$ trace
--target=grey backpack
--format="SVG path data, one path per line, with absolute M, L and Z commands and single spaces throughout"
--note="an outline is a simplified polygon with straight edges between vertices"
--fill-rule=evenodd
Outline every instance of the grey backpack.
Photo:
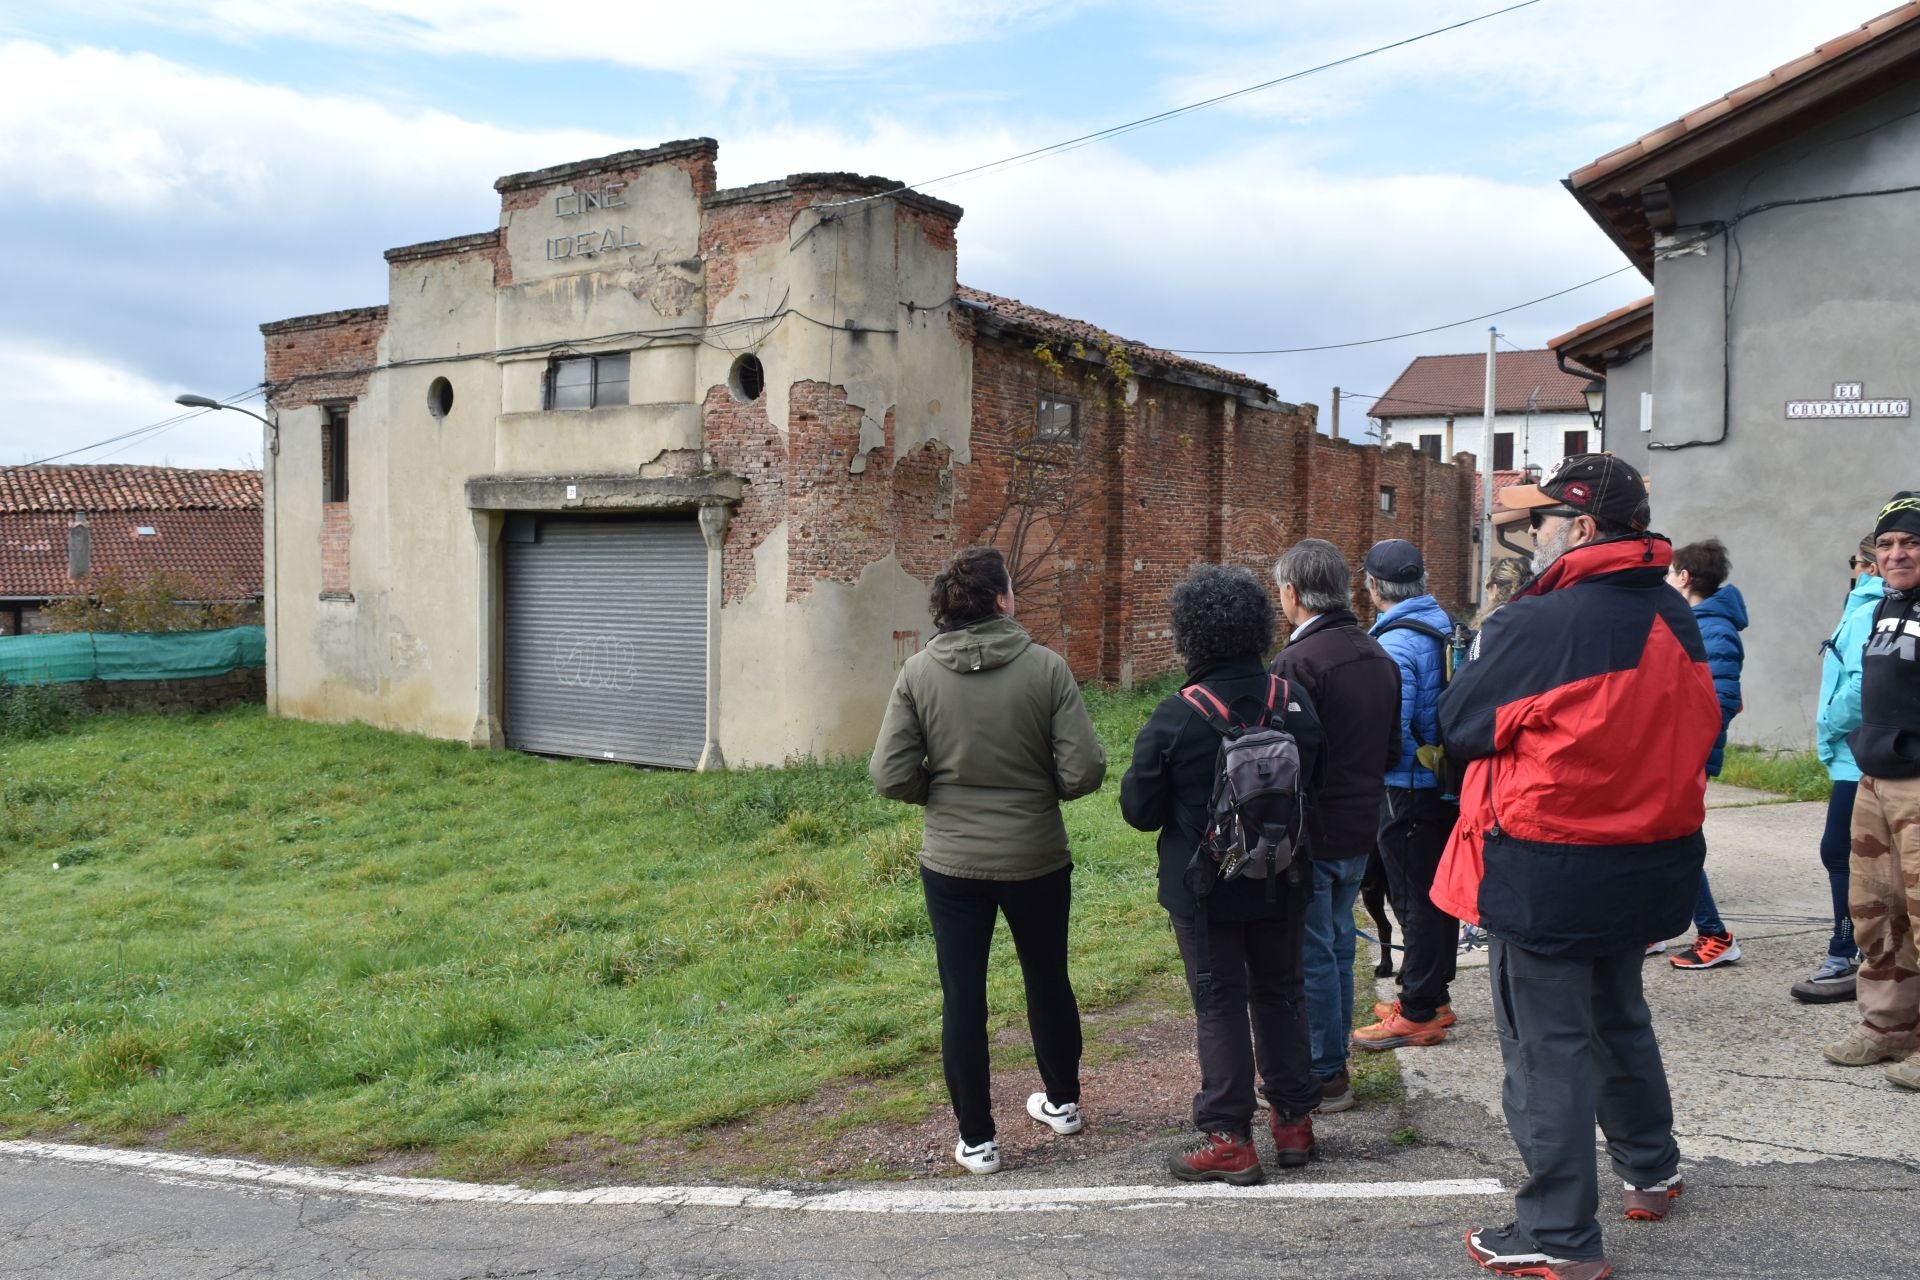
M 1282 726 L 1279 712 L 1289 697 L 1287 682 L 1270 674 L 1265 703 L 1251 719 L 1236 718 L 1232 709 L 1210 690 L 1198 683 L 1182 688 L 1179 696 L 1220 735 L 1205 833 L 1187 869 L 1186 886 L 1199 900 L 1209 895 L 1215 882 L 1239 878 L 1266 879 L 1269 898 L 1296 855 L 1303 813 L 1301 763 L 1297 742 Z

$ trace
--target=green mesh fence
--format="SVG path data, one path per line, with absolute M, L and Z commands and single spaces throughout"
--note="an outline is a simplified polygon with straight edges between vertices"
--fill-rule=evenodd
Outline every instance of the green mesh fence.
M 94 680 L 119 681 L 177 679 L 216 676 L 265 664 L 265 632 L 262 626 L 245 626 L 213 631 L 152 634 L 91 633 L 52 634 L 0 637 L 0 681 L 16 684 L 64 683 Z

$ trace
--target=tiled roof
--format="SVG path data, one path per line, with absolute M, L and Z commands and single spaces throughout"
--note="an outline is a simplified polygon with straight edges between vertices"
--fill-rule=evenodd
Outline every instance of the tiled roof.
M 1374 418 L 1426 417 L 1481 414 L 1484 406 L 1485 355 L 1480 353 L 1417 357 L 1367 412 Z M 1584 392 L 1588 379 L 1562 373 L 1551 350 L 1499 351 L 1496 360 L 1496 413 L 1519 413 L 1532 412 L 1587 412 Z
M 256 470 L 210 470 L 128 465 L 0 467 L 0 513 L 31 512 L 187 511 L 192 510 L 260 511 L 262 507 L 261 474 Z
M 1858 48 L 1920 18 L 1920 1 L 1902 5 L 1743 85 L 1575 171 L 1568 180 L 1570 186 L 1581 187 L 1655 153 L 1695 131 L 1740 110 Z
M 95 583 L 110 569 L 136 580 L 158 570 L 187 575 L 221 598 L 238 599 L 262 594 L 262 516 L 256 501 L 251 509 L 176 509 L 103 511 L 91 514 L 91 572 L 85 583 Z M 54 599 L 80 594 L 84 585 L 68 578 L 68 512 L 11 511 L 0 513 L 0 599 Z
M 1184 371 L 1212 380 L 1244 387 L 1267 399 L 1276 399 L 1272 389 L 1266 384 L 1245 374 L 1182 357 L 1137 341 L 1112 335 L 1087 322 L 1066 317 L 960 284 L 956 289 L 960 299 L 984 310 L 1004 324 L 1041 336 L 1092 344 L 1110 339 L 1117 341 L 1135 364 L 1145 363 L 1175 372 Z
M 1547 344 L 1549 350 L 1557 351 L 1565 347 L 1578 344 L 1587 337 L 1619 322 L 1638 317 L 1636 313 L 1646 310 L 1650 312 L 1654 302 L 1654 296 L 1648 296 L 1615 309 L 1550 340 Z

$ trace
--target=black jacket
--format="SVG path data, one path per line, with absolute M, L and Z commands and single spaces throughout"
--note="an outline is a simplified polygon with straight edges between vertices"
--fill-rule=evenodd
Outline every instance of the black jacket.
M 1271 670 L 1304 689 L 1312 700 L 1325 736 L 1318 787 L 1307 815 L 1308 852 L 1319 860 L 1369 855 L 1377 842 L 1386 771 L 1397 763 L 1401 754 L 1399 666 L 1377 641 L 1361 629 L 1351 611 L 1341 610 L 1322 615 L 1288 641 L 1273 662 Z
M 1849 736 L 1849 745 L 1861 772 L 1868 777 L 1894 779 L 1920 776 L 1920 623 L 1914 620 L 1920 592 L 1889 590 L 1876 610 L 1861 662 L 1861 723 Z
M 1184 886 L 1184 871 L 1203 836 L 1220 736 L 1177 693 L 1161 701 L 1135 740 L 1132 762 L 1120 786 L 1123 818 L 1136 829 L 1158 832 L 1158 902 L 1175 917 L 1192 919 L 1196 902 Z M 1265 881 L 1242 878 L 1218 884 L 1207 905 L 1211 920 L 1243 920 L 1278 916 L 1286 903 L 1284 885 L 1271 903 L 1267 899 Z M 1236 699 L 1255 698 L 1264 704 L 1269 678 L 1256 656 L 1244 660 L 1214 664 L 1189 671 L 1188 683 L 1201 683 L 1231 706 Z M 1292 685 L 1282 725 L 1295 739 L 1301 755 L 1302 779 L 1313 779 L 1323 734 L 1308 693 Z

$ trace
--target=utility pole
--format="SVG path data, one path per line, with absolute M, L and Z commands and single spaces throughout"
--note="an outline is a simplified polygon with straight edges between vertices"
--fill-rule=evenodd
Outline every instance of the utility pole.
M 1485 583 L 1490 575 L 1494 537 L 1493 514 L 1493 448 L 1496 398 L 1496 344 L 1499 336 L 1496 328 L 1490 326 L 1488 332 L 1484 398 L 1482 454 L 1479 463 L 1482 479 L 1482 504 L 1480 572 L 1473 596 L 1484 604 Z
M 1341 434 L 1340 425 L 1341 393 L 1340 389 L 1336 384 L 1332 389 L 1330 428 L 1332 439 L 1339 439 Z

